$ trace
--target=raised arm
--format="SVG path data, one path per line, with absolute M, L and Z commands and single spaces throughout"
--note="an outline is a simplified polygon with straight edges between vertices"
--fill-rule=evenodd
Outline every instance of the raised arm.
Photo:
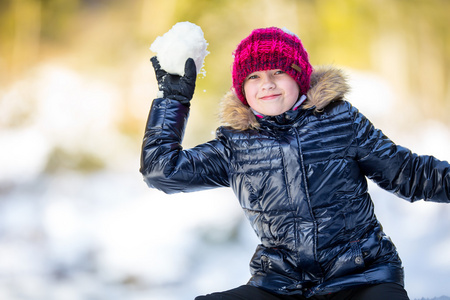
M 145 131 L 142 148 L 140 172 L 143 174 L 145 182 L 150 186 L 168 193 L 187 192 L 216 187 L 228 186 L 228 161 L 229 153 L 224 140 L 217 138 L 211 141 L 183 151 L 181 144 L 189 112 L 190 101 L 194 93 L 196 74 L 195 65 L 193 59 L 188 59 L 185 66 L 185 75 L 181 76 L 169 74 L 161 69 L 156 58 L 152 58 L 152 62 L 155 69 L 159 90 L 164 94 L 162 98 L 155 99 L 152 104 Z

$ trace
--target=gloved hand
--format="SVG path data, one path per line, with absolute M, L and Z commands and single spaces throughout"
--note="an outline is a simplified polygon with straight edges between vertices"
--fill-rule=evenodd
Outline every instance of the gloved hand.
M 192 58 L 188 58 L 185 64 L 185 72 L 184 76 L 181 76 L 167 73 L 166 71 L 162 69 L 158 60 L 155 55 L 151 60 L 155 72 L 159 90 L 163 92 L 164 97 L 177 100 L 184 104 L 188 103 L 192 98 L 194 93 L 197 74 L 195 63 Z

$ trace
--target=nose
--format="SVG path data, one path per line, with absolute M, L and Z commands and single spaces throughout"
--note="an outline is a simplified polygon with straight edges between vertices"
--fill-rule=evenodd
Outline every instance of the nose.
M 263 90 L 267 90 L 274 89 L 276 85 L 271 75 L 266 73 L 262 77 L 261 87 Z

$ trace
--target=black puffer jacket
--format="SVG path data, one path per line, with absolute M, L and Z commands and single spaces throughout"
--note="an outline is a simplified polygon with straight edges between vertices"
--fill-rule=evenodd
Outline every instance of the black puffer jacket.
M 392 142 L 343 98 L 348 88 L 344 78 L 338 70 L 330 69 L 314 72 L 307 102 L 298 111 L 289 111 L 281 116 L 256 119 L 252 112 L 231 94 L 224 99 L 223 117 L 227 125 L 218 129 L 216 139 L 187 150 L 182 150 L 181 143 L 189 108 L 171 99 L 155 99 L 148 119 L 143 146 L 141 171 L 147 184 L 167 193 L 186 192 L 209 188 L 230 186 L 234 191 L 247 217 L 261 241 L 250 263 L 252 275 L 249 284 L 284 294 L 301 294 L 308 296 L 333 292 L 352 286 L 389 282 L 403 284 L 403 272 L 401 262 L 394 245 L 384 233 L 374 214 L 374 207 L 367 190 L 366 176 L 373 180 L 383 188 L 411 201 L 422 199 L 449 203 L 450 195 L 450 164 L 428 156 L 418 156 Z

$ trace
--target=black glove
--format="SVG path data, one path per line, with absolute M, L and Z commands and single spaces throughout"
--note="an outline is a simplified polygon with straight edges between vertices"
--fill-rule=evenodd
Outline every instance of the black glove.
M 166 71 L 162 69 L 156 56 L 153 56 L 151 60 L 155 72 L 159 90 L 163 92 L 164 97 L 177 100 L 182 103 L 187 104 L 192 98 L 194 93 L 197 74 L 195 63 L 192 58 L 188 58 L 185 64 L 185 72 L 184 76 L 181 76 L 167 73 Z

